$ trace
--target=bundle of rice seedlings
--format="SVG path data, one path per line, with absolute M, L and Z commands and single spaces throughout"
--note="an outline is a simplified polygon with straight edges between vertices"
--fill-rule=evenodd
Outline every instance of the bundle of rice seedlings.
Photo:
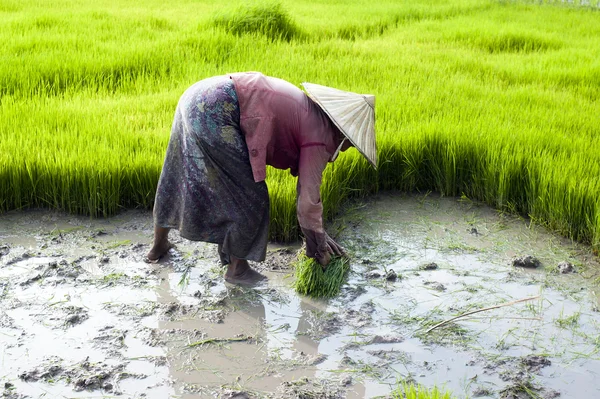
M 294 264 L 296 280 L 294 284 L 296 291 L 301 294 L 317 298 L 328 298 L 336 296 L 339 292 L 342 285 L 350 268 L 348 258 L 346 257 L 333 257 L 328 266 L 324 269 L 317 260 L 307 257 L 303 252 Z

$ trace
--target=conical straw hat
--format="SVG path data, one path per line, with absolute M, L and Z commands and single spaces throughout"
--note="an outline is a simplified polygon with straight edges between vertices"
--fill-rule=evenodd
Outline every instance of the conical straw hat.
M 377 166 L 377 159 L 375 133 L 375 114 L 374 110 L 375 104 L 375 97 L 372 95 L 365 95 L 344 91 L 329 87 L 305 82 L 302 84 L 308 94 L 323 110 L 341 131 L 367 160 L 376 168 Z

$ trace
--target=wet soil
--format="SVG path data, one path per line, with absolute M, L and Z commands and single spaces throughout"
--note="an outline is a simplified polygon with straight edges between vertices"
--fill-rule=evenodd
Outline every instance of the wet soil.
M 292 264 L 300 245 L 270 247 L 266 262 L 252 265 L 269 277 L 268 283 L 250 289 L 225 284 L 214 245 L 186 241 L 171 233 L 175 246 L 158 265 L 143 262 L 152 236 L 151 213 L 130 211 L 106 220 L 94 220 L 46 211 L 17 212 L 0 215 L 0 398 L 94 397 L 153 398 L 363 398 L 390 395 L 400 380 L 445 388 L 460 398 L 600 398 L 600 318 L 597 280 L 600 267 L 588 248 L 568 242 L 524 220 L 496 212 L 477 203 L 456 199 L 381 195 L 346 209 L 329 230 L 351 254 L 351 273 L 339 296 L 326 302 L 304 298 L 294 293 Z M 440 322 L 469 313 L 446 324 Z

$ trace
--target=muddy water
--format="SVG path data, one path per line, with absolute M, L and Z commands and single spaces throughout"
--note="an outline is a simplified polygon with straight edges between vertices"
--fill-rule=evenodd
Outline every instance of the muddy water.
M 445 387 L 457 397 L 507 398 L 541 397 L 600 398 L 600 313 L 595 279 L 600 268 L 586 248 L 569 243 L 523 221 L 470 202 L 453 199 L 383 195 L 348 209 L 330 229 L 352 255 L 352 271 L 340 297 L 330 301 L 317 301 L 297 296 L 292 289 L 293 271 L 289 266 L 297 247 L 271 247 L 266 263 L 254 265 L 270 277 L 267 285 L 249 289 L 224 284 L 214 246 L 171 237 L 177 245 L 161 263 L 152 266 L 143 261 L 152 235 L 151 214 L 131 211 L 109 220 L 92 220 L 48 212 L 11 213 L 0 217 L 0 390 L 7 398 L 79 398 L 119 396 L 123 398 L 275 397 L 360 398 L 389 395 L 401 380 Z M 532 297 L 536 299 L 474 313 L 428 331 L 440 322 L 465 313 Z M 538 258 L 541 265 L 534 269 L 514 267 L 511 259 L 528 255 Z M 559 273 L 556 265 L 566 261 L 574 265 L 575 273 Z

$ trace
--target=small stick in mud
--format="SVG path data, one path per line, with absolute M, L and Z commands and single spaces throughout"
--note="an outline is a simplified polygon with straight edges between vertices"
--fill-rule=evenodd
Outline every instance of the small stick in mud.
M 425 332 L 426 334 L 432 331 L 437 328 L 449 323 L 460 318 L 477 313 L 490 310 L 513 305 L 518 303 L 539 299 L 540 295 L 532 297 L 524 298 L 506 303 L 501 304 L 489 307 L 479 309 L 467 312 L 449 319 L 441 322 L 433 326 L 426 331 Z
M 242 336 L 244 337 L 222 338 L 210 338 L 202 340 L 192 343 L 188 344 L 187 347 L 192 348 L 192 347 L 201 346 L 207 344 L 221 343 L 232 342 L 238 342 L 247 341 L 251 339 L 253 337 L 246 336 Z

